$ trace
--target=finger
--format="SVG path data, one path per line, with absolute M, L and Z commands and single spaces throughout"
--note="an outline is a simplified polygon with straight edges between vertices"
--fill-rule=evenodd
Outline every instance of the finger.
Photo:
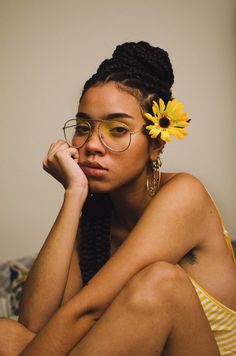
M 49 154 L 53 154 L 59 150 L 68 148 L 69 146 L 66 141 L 60 140 L 56 141 L 56 142 L 51 144 L 49 149 L 47 153 L 49 156 Z
M 79 155 L 80 157 L 79 151 L 77 148 L 76 150 L 72 155 L 73 160 L 78 164 L 79 162 Z
M 69 147 L 68 143 L 64 140 L 60 139 L 55 142 L 51 144 L 50 148 L 52 149 L 56 149 L 62 147 L 60 146 L 64 146 Z
M 73 157 L 75 159 L 79 159 L 79 150 L 75 148 L 69 148 L 70 154 L 71 152 L 71 157 Z
M 64 141 L 60 140 L 53 144 L 52 144 L 47 155 L 46 156 L 43 160 L 43 166 L 44 170 L 48 171 L 48 170 L 52 169 L 53 166 L 57 166 L 62 159 L 66 157 L 69 157 L 76 161 L 76 163 L 78 163 L 79 157 L 79 153 L 77 149 L 72 147 L 69 147 L 67 143 Z
M 66 157 L 75 158 L 77 159 L 79 157 L 78 154 L 78 150 L 75 148 L 71 147 L 67 148 L 69 147 L 62 149 L 58 149 L 53 156 L 52 154 L 49 155 L 49 159 L 51 158 L 52 160 L 55 156 L 56 160 L 60 160 Z
M 59 140 L 54 143 L 51 144 L 49 149 L 47 153 L 42 162 L 43 166 L 43 167 L 46 171 L 48 169 L 52 161 L 53 163 L 55 153 L 59 150 L 65 149 L 69 147 L 65 140 Z

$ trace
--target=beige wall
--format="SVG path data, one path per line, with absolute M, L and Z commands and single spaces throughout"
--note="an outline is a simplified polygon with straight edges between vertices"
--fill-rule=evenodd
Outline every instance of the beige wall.
M 143 39 L 168 50 L 175 69 L 176 83 L 174 87 L 174 95 L 186 104 L 186 108 L 191 115 L 192 119 L 190 134 L 183 142 L 176 141 L 169 144 L 163 156 L 164 170 L 181 171 L 188 171 L 200 177 L 214 196 L 220 207 L 230 232 L 236 238 L 235 210 L 236 206 L 236 174 L 235 159 L 236 154 L 235 91 L 236 87 L 235 8 L 236 0 L 171 0 L 167 1 L 149 0 L 142 2 L 137 1 L 87 0 L 0 0 L 0 30 L 1 96 L 0 109 L 1 113 L 0 128 L 1 161 L 0 224 L 0 261 L 37 252 L 47 234 L 59 208 L 63 195 L 63 189 L 41 169 L 41 161 L 50 143 L 63 135 L 61 128 L 66 118 L 74 115 L 82 85 L 85 79 L 93 73 L 101 60 L 106 56 L 110 56 L 115 45 L 124 41 Z

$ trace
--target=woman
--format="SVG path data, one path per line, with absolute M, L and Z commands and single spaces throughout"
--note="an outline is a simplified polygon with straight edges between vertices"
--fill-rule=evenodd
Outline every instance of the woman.
M 85 83 L 76 118 L 68 121 L 64 127 L 66 141 L 60 140 L 52 144 L 44 161 L 44 169 L 64 185 L 65 191 L 63 204 L 55 223 L 31 271 L 24 290 L 19 323 L 3 319 L 0 326 L 7 331 L 1 341 L 2 355 L 111 355 L 232 355 L 236 353 L 236 270 L 230 242 L 216 207 L 203 185 L 193 176 L 183 173 L 160 173 L 160 156 L 166 141 L 170 141 L 171 137 L 184 138 L 190 120 L 178 100 L 172 100 L 171 88 L 174 80 L 172 67 L 167 53 L 144 42 L 126 43 L 117 47 L 112 58 L 103 62 L 95 75 Z

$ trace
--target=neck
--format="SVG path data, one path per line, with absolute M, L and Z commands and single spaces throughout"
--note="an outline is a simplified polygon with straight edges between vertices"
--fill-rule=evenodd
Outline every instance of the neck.
M 114 210 L 113 215 L 113 223 L 116 225 L 121 227 L 129 232 L 134 227 L 152 198 L 148 194 L 146 188 L 146 183 L 143 179 L 141 185 L 140 182 L 134 182 L 130 185 L 119 189 L 109 194 L 110 195 L 113 205 Z

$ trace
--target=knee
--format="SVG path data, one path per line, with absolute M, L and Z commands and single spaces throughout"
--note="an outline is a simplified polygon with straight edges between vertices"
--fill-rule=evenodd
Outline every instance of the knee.
M 178 265 L 173 265 L 166 262 L 158 262 L 148 266 L 134 276 L 129 282 L 126 287 L 126 302 L 134 307 L 152 311 L 164 307 L 168 308 L 174 305 L 175 301 L 183 290 L 191 284 L 187 275 Z

